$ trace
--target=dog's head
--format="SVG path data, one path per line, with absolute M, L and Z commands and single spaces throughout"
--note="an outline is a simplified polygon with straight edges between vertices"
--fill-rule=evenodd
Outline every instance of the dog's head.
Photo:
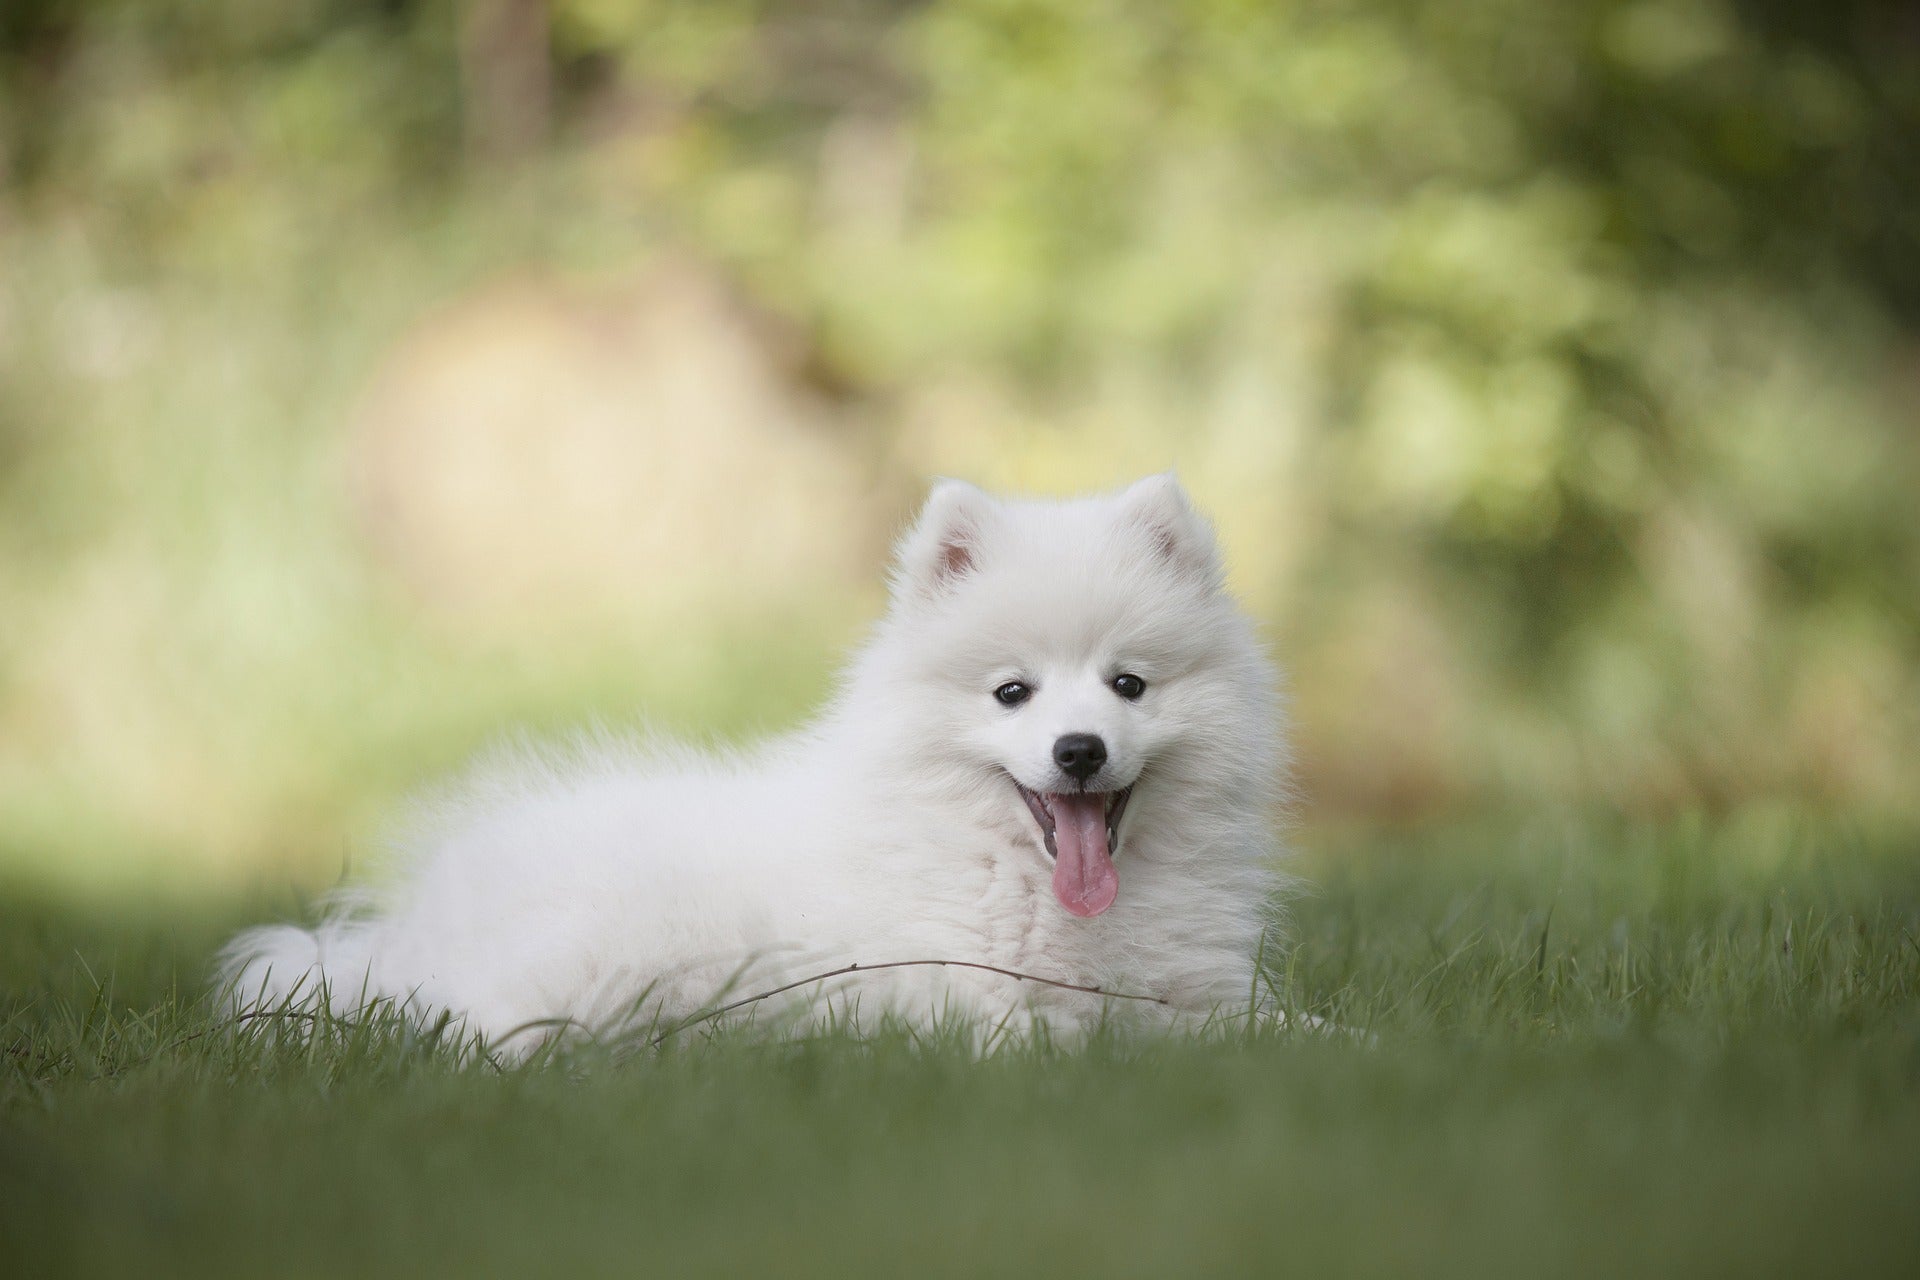
M 888 648 L 900 656 L 925 754 L 1000 792 L 1030 820 L 1035 854 L 1053 859 L 1053 888 L 1063 908 L 1079 916 L 1099 916 L 1119 893 L 1114 854 L 1127 843 L 1128 814 L 1177 787 L 1218 786 L 1271 771 L 1271 695 L 1265 662 L 1242 615 L 1224 591 L 1214 536 L 1173 477 L 1157 475 L 1112 495 L 1063 501 L 1002 500 L 958 481 L 940 482 L 900 547 L 893 579 Z

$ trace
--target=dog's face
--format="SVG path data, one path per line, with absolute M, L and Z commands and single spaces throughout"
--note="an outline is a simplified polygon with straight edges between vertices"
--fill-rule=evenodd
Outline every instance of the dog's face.
M 1214 538 L 1171 477 L 1153 477 L 1115 495 L 1067 502 L 1003 501 L 955 481 L 940 484 L 900 551 L 890 623 L 911 659 L 914 709 L 931 711 L 923 726 L 931 752 L 1000 791 L 1030 827 L 1034 855 L 1052 859 L 1055 896 L 1073 915 L 1096 916 L 1113 904 L 1119 888 L 1114 856 L 1125 846 L 1129 808 L 1143 776 L 1173 782 L 1207 770 L 1209 752 L 1234 752 L 1248 701 L 1263 708 L 1265 691 L 1248 696 L 1245 684 L 1263 669 L 1246 628 L 1222 589 Z

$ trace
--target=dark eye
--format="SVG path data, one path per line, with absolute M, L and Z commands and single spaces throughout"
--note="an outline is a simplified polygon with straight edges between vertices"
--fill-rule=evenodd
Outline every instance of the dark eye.
M 994 690 L 994 697 L 1002 704 L 1010 707 L 1022 704 L 1032 696 L 1032 689 L 1025 684 L 1017 681 L 1011 681 Z
M 1116 694 L 1127 700 L 1137 700 L 1145 692 L 1146 684 L 1139 676 L 1129 673 L 1124 673 L 1115 677 L 1111 682 L 1111 686 Z

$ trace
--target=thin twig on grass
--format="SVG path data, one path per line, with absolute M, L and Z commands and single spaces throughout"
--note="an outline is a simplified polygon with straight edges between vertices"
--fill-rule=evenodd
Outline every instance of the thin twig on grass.
M 856 963 L 801 979 L 703 1011 L 651 1037 L 648 1044 L 656 1047 L 669 1037 L 681 1031 L 719 1018 L 731 1012 L 801 987 L 852 974 L 913 967 L 957 967 L 977 970 L 1060 989 L 1095 995 L 1103 998 L 1129 1000 L 1171 1006 L 1171 1000 L 1157 996 L 1111 991 L 1095 986 L 1076 984 L 979 962 L 941 959 L 924 959 L 866 964 Z

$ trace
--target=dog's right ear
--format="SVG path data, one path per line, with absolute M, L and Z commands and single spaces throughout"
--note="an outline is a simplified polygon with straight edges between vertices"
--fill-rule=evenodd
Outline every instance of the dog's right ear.
M 934 600 L 977 567 L 980 533 L 994 500 L 982 490 L 959 480 L 944 479 L 937 481 L 912 528 L 898 544 L 892 584 L 895 601 Z
M 1138 480 L 1122 493 L 1120 501 L 1131 517 L 1151 535 L 1153 548 L 1162 560 L 1197 576 L 1218 588 L 1221 572 L 1218 549 L 1211 529 L 1206 520 L 1197 513 L 1176 476 L 1170 472 Z

